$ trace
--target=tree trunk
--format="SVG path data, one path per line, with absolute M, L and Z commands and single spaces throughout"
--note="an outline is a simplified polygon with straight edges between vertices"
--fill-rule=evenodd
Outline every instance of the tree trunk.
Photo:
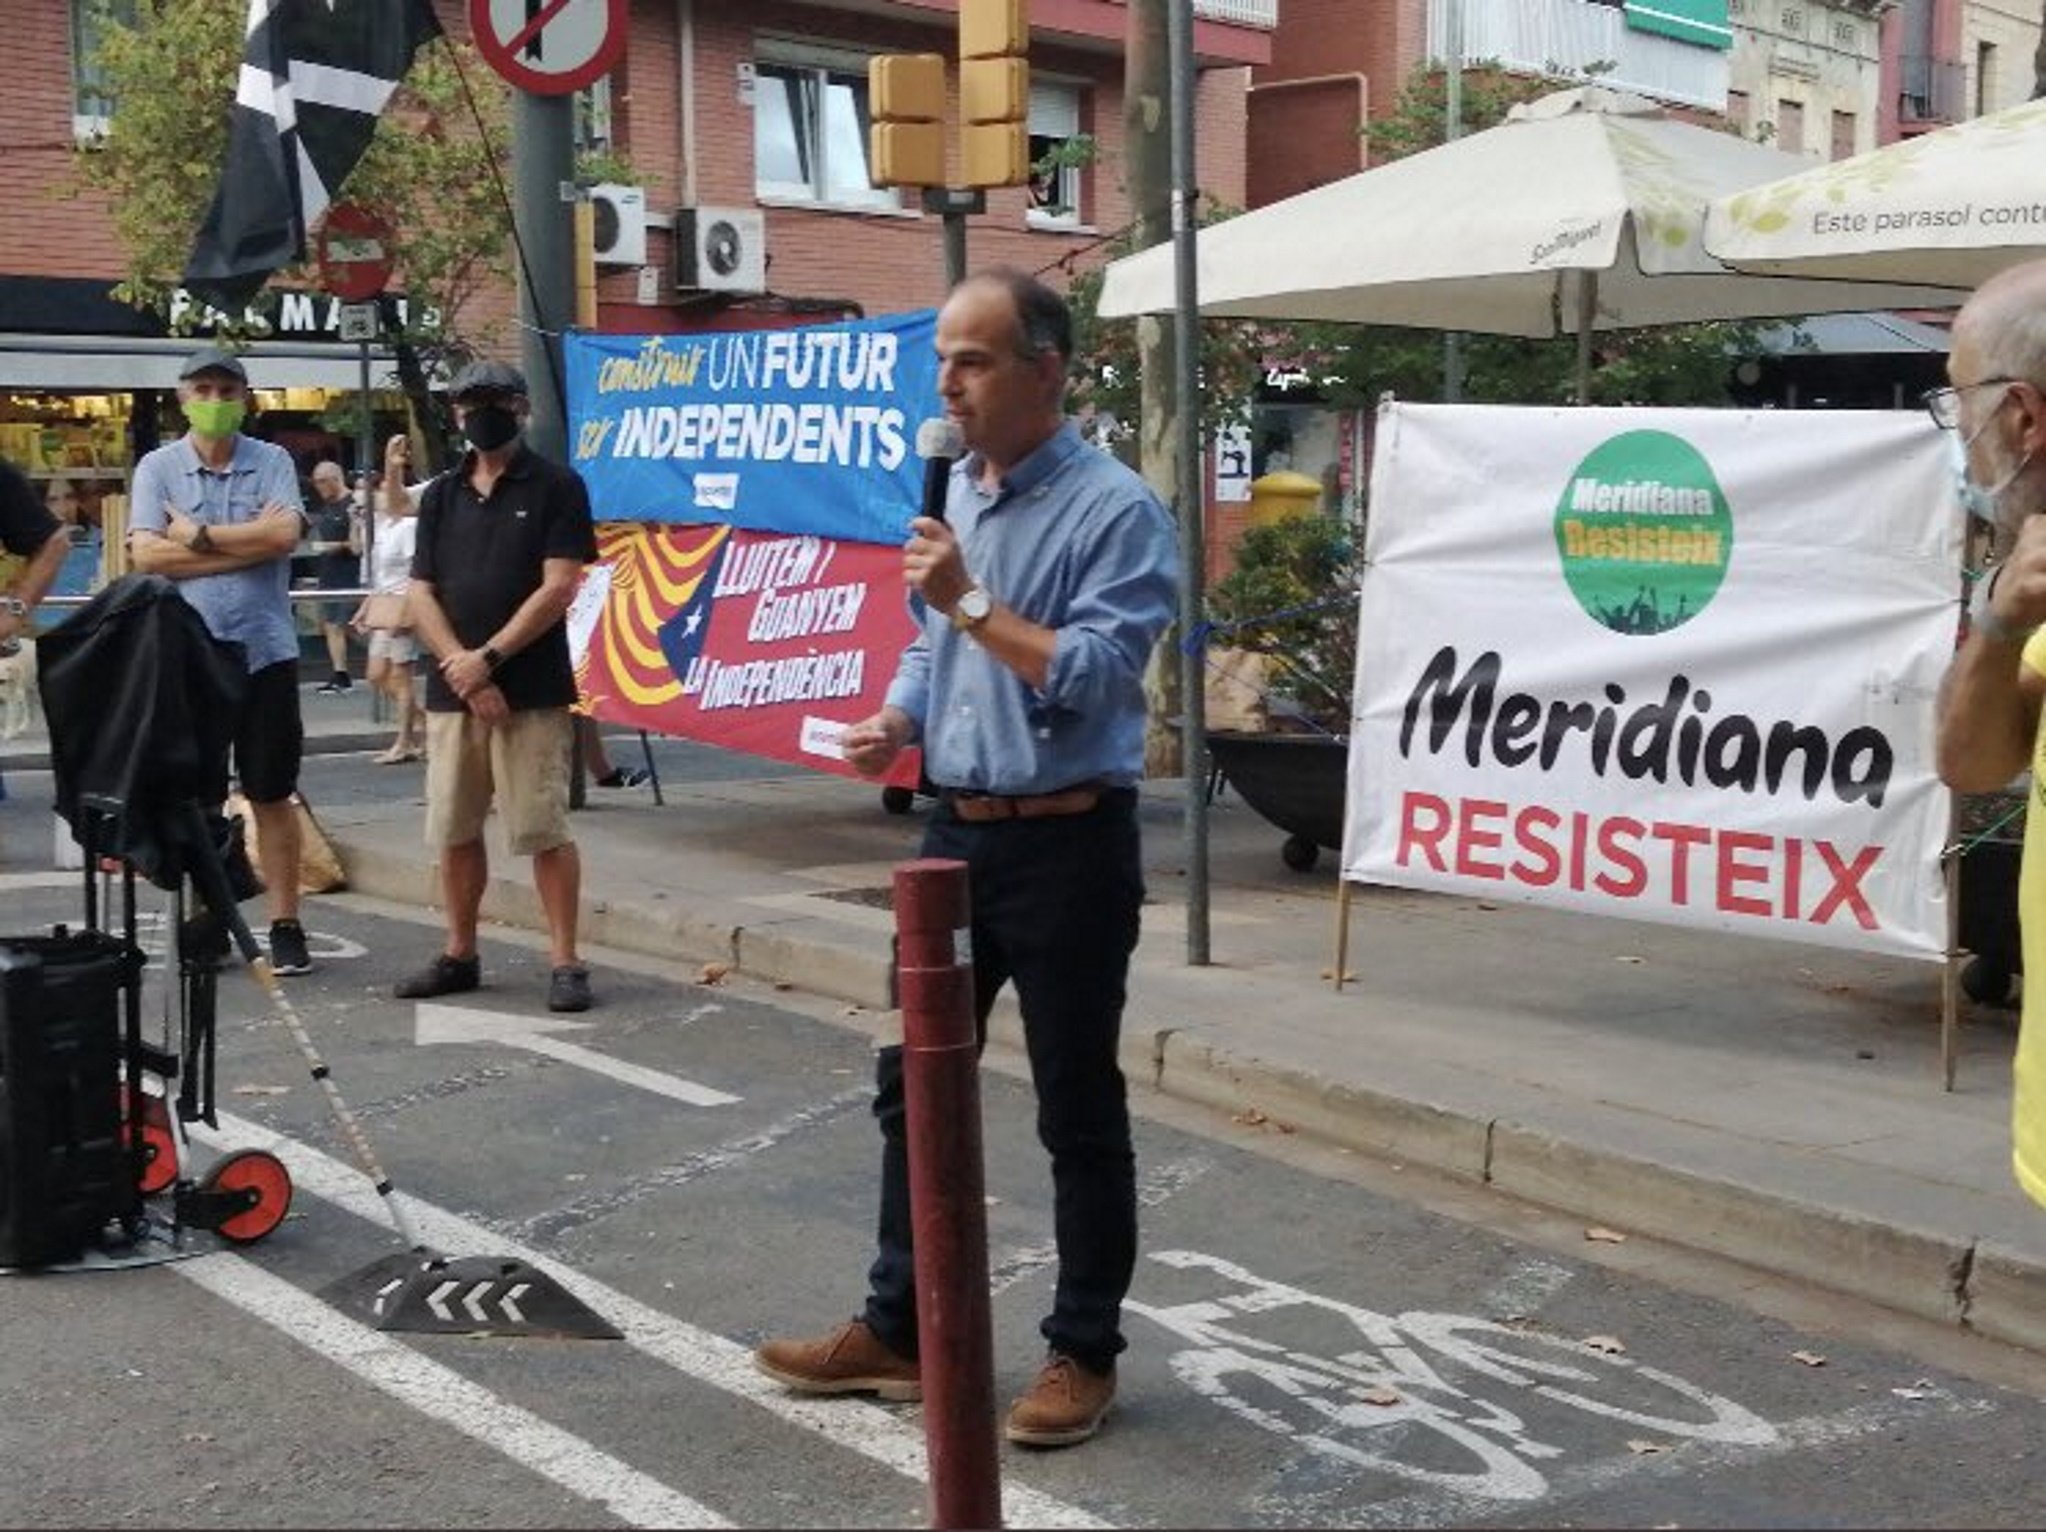
M 1168 0 L 1131 0 L 1127 28 L 1125 87 L 1125 148 L 1128 196 L 1133 212 L 1133 247 L 1141 251 L 1171 238 L 1171 118 L 1169 88 Z M 1190 403 L 1176 398 L 1177 352 L 1170 316 L 1146 315 L 1136 322 L 1142 400 L 1138 425 L 1141 472 L 1166 505 L 1178 503 L 1177 447 L 1180 411 Z M 1182 770 L 1182 739 L 1172 721 L 1181 713 L 1181 680 L 1175 628 L 1154 651 L 1144 679 L 1147 701 L 1146 770 L 1152 776 L 1178 776 Z M 1198 514 L 1198 498 L 1190 494 L 1185 502 Z

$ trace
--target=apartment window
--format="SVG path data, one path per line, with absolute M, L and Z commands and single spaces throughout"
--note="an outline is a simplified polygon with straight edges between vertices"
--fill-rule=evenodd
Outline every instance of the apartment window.
M 1777 117 L 1775 141 L 1778 148 L 1788 153 L 1802 153 L 1805 147 L 1804 130 L 1804 110 L 1802 102 L 1779 99 L 1777 106 Z
M 803 201 L 849 208 L 896 208 L 899 204 L 894 190 L 871 185 L 867 158 L 870 118 L 865 62 L 834 58 L 828 62 L 764 59 L 756 64 L 754 92 L 756 191 L 762 198 Z
M 134 0 L 71 0 L 72 67 L 74 90 L 74 135 L 82 139 L 104 132 L 114 106 L 97 59 L 100 42 L 110 21 L 132 26 L 134 22 Z
M 1997 64 L 1997 48 L 1994 42 L 1978 41 L 1976 49 L 1976 70 L 1974 114 L 1979 116 L 1994 111 L 1996 94 L 1994 83 Z
M 1855 113 L 1836 110 L 1830 115 L 1832 120 L 1830 158 L 1836 160 L 1852 157 L 1856 152 L 1857 118 Z
M 1071 84 L 1031 83 L 1028 126 L 1030 159 L 1033 167 L 1081 137 L 1081 89 Z M 1065 164 L 1040 172 L 1034 169 L 1031 176 L 1029 220 L 1033 225 L 1049 227 L 1079 226 L 1083 221 L 1082 196 L 1083 168 L 1076 164 Z

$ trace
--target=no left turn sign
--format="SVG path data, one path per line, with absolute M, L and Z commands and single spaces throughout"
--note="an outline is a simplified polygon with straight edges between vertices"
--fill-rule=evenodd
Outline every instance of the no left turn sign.
M 469 0 L 470 26 L 477 48 L 496 71 L 515 86 L 536 94 L 567 94 L 585 88 L 613 69 L 624 46 L 628 30 L 628 0 Z

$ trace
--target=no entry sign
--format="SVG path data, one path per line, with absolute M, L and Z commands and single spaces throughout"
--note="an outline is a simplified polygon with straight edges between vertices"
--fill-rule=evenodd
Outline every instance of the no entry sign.
M 567 94 L 585 88 L 614 68 L 628 33 L 628 0 L 469 0 L 471 32 L 479 50 L 494 69 L 515 86 L 536 94 Z
M 389 222 L 377 213 L 356 203 L 333 203 L 326 212 L 316 243 L 316 255 L 322 288 L 334 296 L 351 303 L 364 302 L 384 292 L 394 270 L 391 249 L 393 230 Z

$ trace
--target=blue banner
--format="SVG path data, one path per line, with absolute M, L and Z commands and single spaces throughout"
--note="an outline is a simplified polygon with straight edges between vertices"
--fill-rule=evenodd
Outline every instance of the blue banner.
M 691 524 L 724 523 L 747 530 L 810 534 L 841 540 L 900 543 L 919 508 L 922 476 L 914 442 L 920 421 L 938 413 L 934 310 L 877 319 L 789 329 L 646 336 L 573 333 L 566 344 L 568 408 L 572 461 L 588 483 L 596 520 Z

